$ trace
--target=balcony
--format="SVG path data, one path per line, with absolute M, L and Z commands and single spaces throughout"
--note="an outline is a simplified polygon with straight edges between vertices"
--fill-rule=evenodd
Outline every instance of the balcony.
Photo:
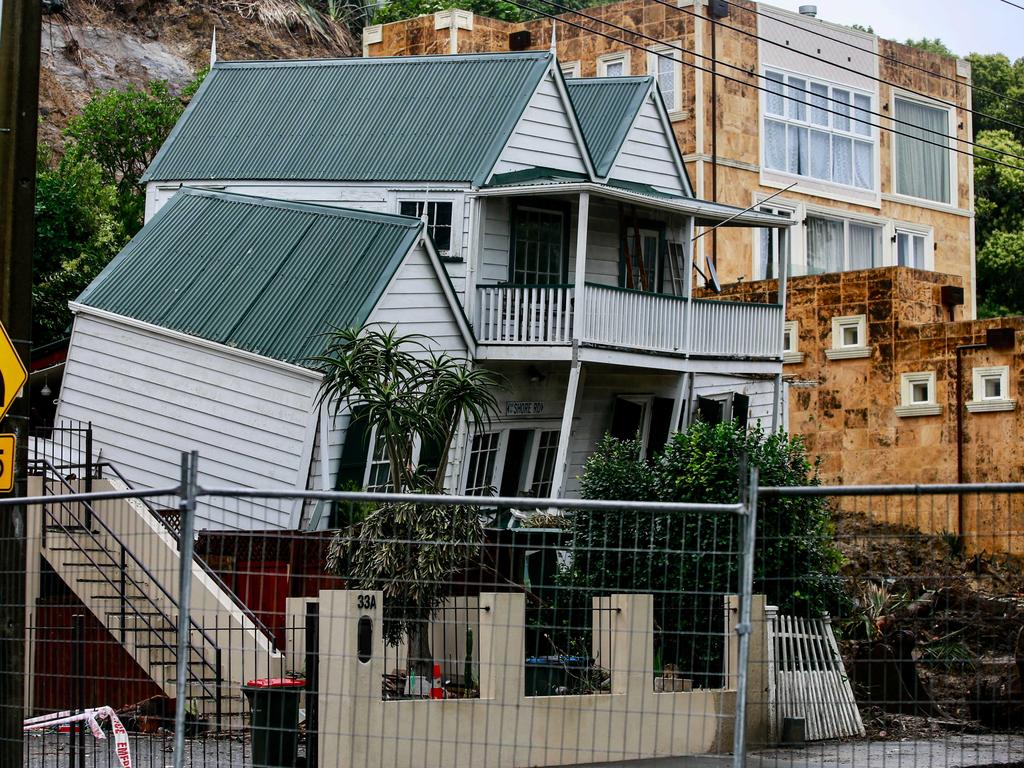
M 475 331 L 480 345 L 525 346 L 570 346 L 575 339 L 582 344 L 658 354 L 686 354 L 707 357 L 776 359 L 781 353 L 782 308 L 778 305 L 731 302 L 683 298 L 589 283 L 585 283 L 581 293 L 572 285 L 482 285 L 478 287 Z

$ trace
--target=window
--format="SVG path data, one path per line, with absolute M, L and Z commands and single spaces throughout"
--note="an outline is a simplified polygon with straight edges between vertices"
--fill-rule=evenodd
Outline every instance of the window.
M 597 73 L 599 77 L 617 77 L 628 76 L 630 72 L 629 59 L 629 52 L 622 52 L 620 53 L 608 54 L 598 58 L 597 63 Z
M 798 321 L 785 321 L 783 333 L 783 364 L 796 363 L 802 363 L 805 355 L 799 351 L 799 330 Z
M 366 475 L 363 486 L 367 492 L 383 492 L 391 490 L 390 473 L 390 465 L 384 441 L 376 439 L 377 428 L 373 428 L 371 442 L 373 449 L 367 464 Z
M 771 279 L 779 278 L 779 262 L 780 252 L 783 242 L 780 229 L 764 227 L 759 230 L 756 260 L 754 267 L 754 280 Z M 792 217 L 794 212 L 790 209 L 781 208 L 772 206 L 760 206 L 757 211 Z M 789 259 L 788 249 L 784 258 Z M 787 247 L 791 238 L 786 240 Z
M 646 226 L 638 221 L 639 227 L 629 226 L 622 222 L 625 229 L 625 240 L 622 244 L 622 262 L 620 266 L 620 287 L 653 292 L 662 292 L 662 229 L 653 225 Z
M 669 46 L 659 46 L 651 49 L 648 55 L 648 74 L 655 78 L 668 112 L 678 112 L 681 108 L 682 69 L 679 59 L 679 52 L 676 48 Z M 678 47 L 678 42 L 672 44 Z
M 826 357 L 831 360 L 869 357 L 871 351 L 867 344 L 866 319 L 865 315 L 856 315 L 852 316 L 832 317 L 832 347 L 825 350 Z
M 910 267 L 918 269 L 927 269 L 926 250 L 927 237 L 924 233 L 905 231 L 897 229 L 895 237 L 896 239 L 897 265 Z
M 992 366 L 990 367 L 975 367 L 972 372 L 973 386 L 972 400 L 966 404 L 968 411 L 975 412 L 1007 411 L 1015 409 L 1016 401 L 1009 397 L 1009 366 Z
M 447 256 L 451 253 L 452 233 L 452 201 L 400 201 L 400 215 L 421 218 L 426 206 L 427 218 L 427 230 L 438 252 Z
M 500 432 L 488 432 L 474 435 L 470 451 L 465 489 L 466 495 L 477 496 L 492 495 L 495 480 L 494 474 L 498 456 Z
M 542 285 L 560 284 L 566 281 L 568 244 L 567 211 L 563 209 L 543 208 L 517 204 L 513 210 L 512 250 L 510 282 L 515 284 Z
M 805 221 L 807 233 L 806 270 L 809 275 L 877 267 L 882 265 L 882 227 L 878 225 L 809 215 Z
M 869 95 L 769 69 L 766 74 L 766 91 L 763 102 L 763 162 L 766 169 L 841 185 L 870 190 L 875 190 L 875 155 L 877 139 L 874 127 L 867 122 L 873 107 L 873 98 Z
M 640 439 L 644 456 L 649 457 L 663 448 L 667 441 L 671 430 L 675 401 L 670 398 L 655 397 L 648 395 L 624 395 L 615 397 L 612 414 L 612 420 L 609 432 L 613 437 L 626 440 Z
M 560 66 L 563 77 L 568 78 L 577 78 L 581 76 L 581 61 L 573 61 L 571 62 L 562 62 Z
M 894 188 L 896 193 L 947 204 L 951 201 L 951 176 L 949 143 L 950 125 L 950 110 L 896 97 L 894 101 L 894 116 L 899 122 L 895 123 L 894 154 Z
M 906 373 L 901 375 L 901 388 L 900 405 L 895 408 L 896 415 L 902 417 L 933 415 L 940 414 L 942 409 L 936 400 L 936 375 L 934 371 Z
M 559 430 L 545 430 L 538 433 L 536 454 L 533 463 L 534 464 L 530 486 L 531 491 L 530 495 L 539 498 L 546 498 L 551 496 L 553 478 L 558 444 Z

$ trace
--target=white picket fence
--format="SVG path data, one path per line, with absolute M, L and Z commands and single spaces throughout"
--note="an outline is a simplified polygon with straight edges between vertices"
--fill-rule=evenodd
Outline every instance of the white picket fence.
M 784 718 L 804 718 L 806 739 L 811 741 L 865 735 L 864 726 L 838 648 L 829 617 L 816 619 L 779 615 L 776 608 L 767 609 L 769 663 L 771 667 L 769 698 L 773 733 L 778 737 Z

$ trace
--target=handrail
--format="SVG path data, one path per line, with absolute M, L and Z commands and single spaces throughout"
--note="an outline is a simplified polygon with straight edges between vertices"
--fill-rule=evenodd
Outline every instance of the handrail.
M 588 281 L 583 284 L 588 288 L 602 289 L 617 292 L 625 293 L 630 295 L 647 296 L 655 298 L 660 298 L 684 302 L 689 301 L 686 297 L 646 290 L 632 288 L 628 288 L 620 286 L 603 284 Z
M 253 624 L 257 630 L 263 634 L 271 644 L 273 649 L 277 650 L 276 637 L 256 615 L 223 581 L 199 553 L 193 551 L 193 561 L 214 583 Z M 147 498 L 139 498 L 154 517 L 163 525 L 166 530 L 175 540 L 180 551 L 180 533 L 172 528 L 163 516 L 159 514 Z M 100 462 L 96 466 L 107 467 L 127 488 L 132 489 L 132 485 L 114 465 L 108 462 Z
M 178 603 L 154 574 L 149 569 L 121 539 L 96 513 L 90 504 L 85 500 L 74 502 L 82 505 L 89 514 L 91 522 L 99 524 L 107 535 L 112 539 L 142 572 L 160 591 L 167 599 L 173 608 L 180 610 Z M 170 618 L 134 578 L 129 575 L 131 582 L 157 611 L 159 615 L 173 624 Z M 190 616 L 189 623 L 210 646 L 215 651 L 220 650 L 214 638 Z M 75 491 L 74 487 L 64 478 L 46 458 L 41 460 L 51 471 L 58 482 L 70 491 Z M 113 566 L 119 567 L 111 554 L 90 528 L 82 526 L 90 537 L 110 559 Z M 79 549 L 100 572 L 104 579 L 113 584 L 88 552 L 79 545 Z M 200 653 L 199 655 L 203 665 L 208 667 L 219 677 L 219 670 Z M 202 679 L 197 679 L 203 689 L 215 695 L 219 695 L 219 685 L 217 691 L 210 691 Z M 64 501 L 60 504 L 80 523 L 77 516 Z M 77 540 L 58 520 L 58 525 L 67 533 L 71 541 Z M 155 631 L 147 619 L 135 609 L 136 614 L 145 621 L 151 631 Z M 126 599 L 123 593 L 121 599 Z

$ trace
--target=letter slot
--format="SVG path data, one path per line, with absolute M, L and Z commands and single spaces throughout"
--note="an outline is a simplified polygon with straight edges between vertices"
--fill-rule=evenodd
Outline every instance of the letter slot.
M 357 631 L 357 657 L 360 663 L 367 663 L 370 659 L 372 654 L 373 640 L 373 624 L 372 619 L 368 616 L 361 616 L 358 622 Z

